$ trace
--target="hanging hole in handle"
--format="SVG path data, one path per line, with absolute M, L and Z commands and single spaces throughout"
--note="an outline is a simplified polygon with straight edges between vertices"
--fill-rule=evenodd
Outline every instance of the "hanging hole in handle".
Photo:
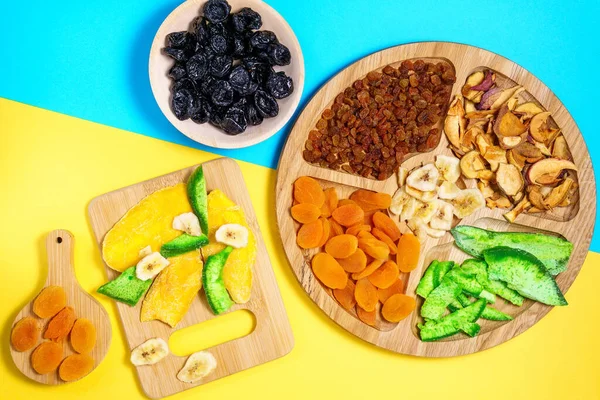
M 58 244 L 62 243 L 63 240 L 62 237 L 59 237 L 56 239 L 57 243 L 60 243 Z

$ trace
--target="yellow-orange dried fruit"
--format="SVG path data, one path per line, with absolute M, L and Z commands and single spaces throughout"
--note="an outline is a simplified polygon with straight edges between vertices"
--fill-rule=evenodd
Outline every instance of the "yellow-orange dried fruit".
M 330 239 L 331 235 L 331 225 L 330 221 L 326 218 L 320 216 L 319 221 L 322 223 L 323 231 L 321 239 L 317 247 L 321 247 L 325 245 L 326 242 Z
M 395 242 L 400 238 L 401 234 L 400 230 L 391 218 L 387 215 L 381 212 L 376 212 L 372 218 L 374 226 L 381 230 Z
M 390 207 L 392 198 L 389 194 L 381 193 L 376 192 L 362 189 L 359 189 L 351 194 L 350 199 L 356 202 L 365 212 L 369 211 L 386 209 Z
M 353 273 L 358 273 L 362 271 L 366 268 L 367 264 L 367 258 L 365 254 L 361 249 L 357 249 L 353 254 L 348 257 L 344 258 L 337 259 L 338 262 L 346 272 Z
M 325 196 L 325 200 L 323 205 L 321 208 L 322 216 L 326 217 L 326 218 L 330 217 L 332 212 L 338 207 L 338 196 L 336 191 L 333 187 L 325 190 L 324 192 Z
M 353 200 L 347 199 L 342 199 L 338 201 L 338 204 L 336 208 L 338 208 L 342 206 L 352 204 L 350 205 L 355 205 L 359 206 Z
M 336 236 L 328 240 L 325 246 L 325 251 L 333 257 L 336 258 L 345 258 L 350 256 L 357 250 L 358 246 L 358 239 L 352 235 L 344 234 L 342 235 Z
M 348 280 L 346 287 L 343 289 L 334 289 L 333 294 L 336 299 L 342 307 L 348 310 L 352 309 L 355 305 L 356 301 L 354 297 L 355 285 L 352 280 Z
M 34 347 L 39 340 L 40 332 L 36 319 L 32 317 L 25 317 L 17 322 L 13 328 L 11 334 L 11 344 L 15 350 L 21 352 L 26 351 Z
M 396 256 L 396 262 L 400 271 L 403 272 L 409 272 L 415 269 L 418 263 L 420 251 L 420 243 L 417 237 L 412 234 L 408 233 L 403 235 L 398 242 L 398 252 Z
M 320 208 L 310 203 L 302 203 L 291 207 L 291 213 L 292 217 L 298 222 L 303 224 L 310 223 L 316 221 L 320 217 L 321 213 Z
M 372 228 L 371 227 L 370 225 L 361 224 L 357 224 L 350 227 L 346 229 L 346 234 L 357 236 L 359 232 L 364 230 L 365 231 L 370 232 Z
M 313 248 L 317 248 L 322 239 L 323 233 L 323 225 L 320 220 L 316 220 L 316 221 L 302 225 L 297 234 L 297 243 L 299 247 L 306 249 Z
M 348 279 L 347 273 L 344 270 L 332 256 L 326 253 L 318 253 L 313 258 L 311 263 L 313 272 L 318 279 L 326 286 L 333 289 L 342 289 L 346 287 Z
M 398 322 L 405 318 L 412 313 L 416 306 L 416 302 L 415 298 L 401 294 L 394 294 L 384 302 L 382 309 L 382 315 L 387 321 L 392 322 Z
M 372 284 L 378 288 L 384 289 L 390 287 L 398 278 L 399 274 L 399 270 L 395 262 L 388 260 L 380 267 L 369 275 L 368 279 Z
M 87 353 L 91 352 L 95 345 L 96 341 L 96 330 L 94 326 L 90 320 L 83 318 L 78 318 L 75 322 L 71 331 L 70 336 L 71 344 L 74 350 L 79 353 Z
M 379 288 L 378 291 L 378 297 L 380 302 L 383 303 L 390 297 L 395 294 L 402 294 L 404 291 L 404 283 L 399 277 L 392 285 L 387 288 L 383 289 Z
M 33 303 L 33 312 L 39 317 L 44 319 L 53 317 L 66 306 L 66 294 L 63 288 L 59 286 L 49 286 L 44 288 L 36 298 Z
M 59 375 L 62 380 L 68 382 L 77 380 L 85 376 L 91 372 L 94 366 L 94 361 L 92 357 L 86 354 L 74 354 L 65 358 L 63 362 L 60 364 Z
M 376 322 L 376 312 L 375 310 L 369 311 L 371 312 L 366 311 L 359 306 L 357 304 L 356 309 L 357 315 L 360 320 L 368 325 L 373 326 L 375 326 Z
M 386 261 L 382 260 L 375 259 L 366 266 L 366 268 L 361 271 L 357 273 L 353 273 L 352 275 L 352 279 L 357 280 L 368 277 L 371 274 L 380 267 Z
M 330 237 L 336 236 L 339 235 L 344 234 L 344 230 L 343 227 L 332 218 L 330 218 L 328 219 L 331 225 L 331 232 Z
M 354 204 L 348 204 L 337 207 L 333 212 L 332 216 L 339 224 L 346 227 L 350 227 L 359 223 L 362 223 L 364 219 L 364 211 L 358 206 Z
M 323 204 L 325 200 L 325 195 L 319 183 L 315 179 L 305 176 L 304 176 L 297 179 L 294 183 L 294 191 L 293 193 L 294 199 L 298 201 L 298 203 L 310 203 L 320 208 Z
M 73 308 L 69 307 L 65 307 L 57 314 L 51 319 L 47 327 L 43 337 L 46 339 L 50 339 L 58 341 L 64 338 L 68 335 L 71 330 L 75 321 L 75 314 Z
M 397 247 L 390 237 L 381 230 L 378 228 L 374 228 L 370 231 L 375 237 L 385 243 L 388 247 L 391 255 L 393 255 L 397 254 Z
M 33 352 L 31 356 L 31 360 L 32 368 L 39 374 L 46 374 L 55 371 L 58 367 L 63 357 L 63 349 L 61 344 L 51 341 L 47 341 L 40 344 Z
M 367 278 L 363 278 L 356 281 L 355 292 L 355 298 L 358 305 L 366 311 L 374 311 L 378 302 L 377 289 Z
M 378 239 L 369 232 L 371 231 L 362 230 L 358 232 L 357 237 L 359 239 L 367 238 L 371 239 L 376 240 Z
M 374 210 L 373 211 L 369 211 L 364 213 L 363 223 L 366 225 L 373 225 L 372 216 L 378 211 Z
M 372 239 L 367 237 L 363 237 L 358 239 L 358 246 L 368 255 L 376 259 L 383 260 L 387 260 L 390 251 L 387 245 L 383 242 L 377 239 Z

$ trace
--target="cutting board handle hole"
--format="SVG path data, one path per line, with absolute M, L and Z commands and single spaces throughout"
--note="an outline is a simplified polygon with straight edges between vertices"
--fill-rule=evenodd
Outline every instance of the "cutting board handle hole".
M 63 240 L 62 237 L 57 237 L 56 241 L 58 242 L 56 243 L 60 243 L 58 244 L 62 243 Z
M 207 349 L 248 335 L 252 333 L 256 326 L 256 317 L 250 310 L 242 309 L 221 316 L 215 317 L 203 322 L 176 331 L 169 337 L 169 347 L 172 353 L 178 356 L 186 356 L 195 352 Z

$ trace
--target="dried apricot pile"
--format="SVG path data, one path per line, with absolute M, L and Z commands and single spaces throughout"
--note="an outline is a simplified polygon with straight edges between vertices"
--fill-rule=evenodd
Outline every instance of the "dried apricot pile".
M 94 361 L 89 354 L 96 345 L 96 329 L 90 320 L 83 318 L 77 319 L 72 307 L 67 306 L 66 294 L 63 288 L 59 286 L 48 286 L 42 290 L 33 303 L 33 313 L 43 319 L 50 318 L 42 337 L 49 340 L 43 342 L 36 347 L 40 338 L 40 324 L 36 318 L 29 316 L 18 321 L 14 326 L 11 333 L 11 344 L 16 351 L 23 352 L 35 348 L 31 355 L 31 366 L 39 374 L 47 374 L 59 370 L 59 375 L 62 380 L 67 381 L 75 380 L 85 376 L 93 369 Z M 64 358 L 64 341 L 70 335 L 71 348 L 77 353 Z
M 312 271 L 322 284 L 332 290 L 333 296 L 343 308 L 349 311 L 355 309 L 359 319 L 370 326 L 376 325 L 379 309 L 384 320 L 395 323 L 407 317 L 415 307 L 415 299 L 404 294 L 404 282 L 399 275 L 416 269 L 420 248 L 419 242 L 413 234 L 402 234 L 397 226 L 385 211 L 391 205 L 391 195 L 360 189 L 352 193 L 349 199 L 339 199 L 335 188 L 323 189 L 316 179 L 303 176 L 295 181 L 293 191 L 294 203 L 291 208 L 291 216 L 301 225 L 297 232 L 296 243 L 303 249 L 318 249 L 311 262 Z

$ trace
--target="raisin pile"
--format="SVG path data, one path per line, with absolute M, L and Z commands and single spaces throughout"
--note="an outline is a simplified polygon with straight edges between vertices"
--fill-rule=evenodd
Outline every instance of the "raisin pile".
M 292 79 L 283 72 L 275 72 L 273 67 L 289 65 L 291 61 L 290 49 L 279 42 L 274 32 L 259 29 L 262 25 L 261 15 L 247 7 L 232 14 L 230 5 L 224 0 L 208 0 L 203 7 L 203 15 L 195 18 L 191 25 L 191 31 L 172 32 L 166 37 L 167 46 L 162 51 L 176 61 L 168 73 L 173 82 L 171 88 L 171 108 L 175 116 L 180 120 L 190 119 L 199 124 L 208 122 L 234 136 L 245 131 L 248 125 L 260 125 L 264 118 L 276 117 L 279 112 L 278 99 L 282 99 L 292 94 L 294 88 Z
M 453 83 L 457 80 L 452 66 L 444 62 L 434 63 L 417 60 L 404 60 L 397 69 L 388 65 L 381 72 L 371 71 L 364 79 L 356 81 L 336 97 L 331 108 L 325 109 L 316 125 L 316 129 L 311 130 L 306 141 L 303 156 L 306 161 L 324 167 L 380 180 L 384 180 L 393 174 L 408 154 L 419 152 L 427 152 L 438 145 L 442 132 L 434 127 L 447 111 Z

